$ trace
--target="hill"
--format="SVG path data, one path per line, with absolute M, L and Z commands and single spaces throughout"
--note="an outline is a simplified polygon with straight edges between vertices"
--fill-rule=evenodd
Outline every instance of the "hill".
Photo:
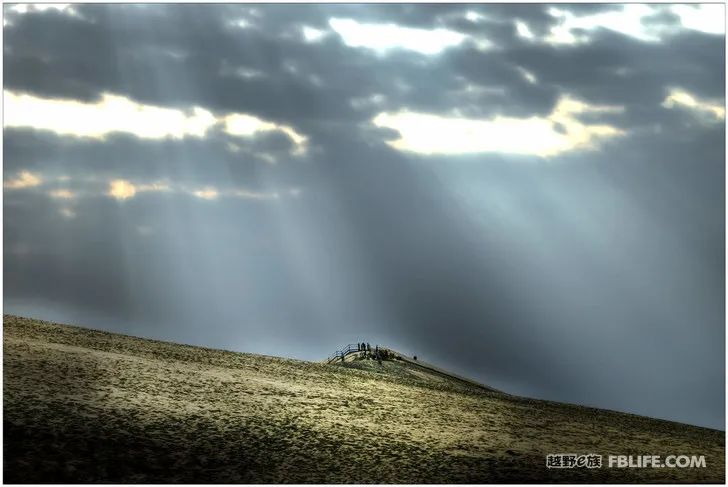
M 4 482 L 27 482 L 374 483 L 601 482 L 724 482 L 724 432 L 627 414 L 524 398 L 488 391 L 394 362 L 355 362 L 331 365 L 168 343 L 4 315 Z M 606 455 L 705 455 L 707 468 L 607 468 Z M 605 457 L 603 468 L 546 469 L 546 453 L 596 453 Z

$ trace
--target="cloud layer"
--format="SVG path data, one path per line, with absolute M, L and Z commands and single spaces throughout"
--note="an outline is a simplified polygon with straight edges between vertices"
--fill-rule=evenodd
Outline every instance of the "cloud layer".
M 522 4 L 130 5 L 75 4 L 55 7 L 5 6 L 4 249 L 6 311 L 140 335 L 252 352 L 320 359 L 343 344 L 363 340 L 399 348 L 516 394 L 604 407 L 724 429 L 724 161 L 725 85 L 723 5 L 528 5 Z

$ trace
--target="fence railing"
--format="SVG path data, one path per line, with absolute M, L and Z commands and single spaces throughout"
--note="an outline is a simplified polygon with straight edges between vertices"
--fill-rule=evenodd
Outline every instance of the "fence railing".
M 371 351 L 378 350 L 388 352 L 389 356 L 430 371 L 449 378 L 458 380 L 489 391 L 498 392 L 503 392 L 473 380 L 445 370 L 428 363 L 419 360 L 415 357 L 411 358 L 392 349 L 377 345 L 371 349 Z M 361 351 L 358 344 L 348 344 L 344 349 L 338 350 L 327 359 L 327 363 L 331 363 L 342 360 L 348 355 L 352 353 L 356 353 Z
M 361 351 L 357 344 L 349 344 L 341 350 L 338 350 L 333 354 L 327 358 L 327 363 L 333 362 L 337 360 L 341 360 L 351 353 L 356 353 Z

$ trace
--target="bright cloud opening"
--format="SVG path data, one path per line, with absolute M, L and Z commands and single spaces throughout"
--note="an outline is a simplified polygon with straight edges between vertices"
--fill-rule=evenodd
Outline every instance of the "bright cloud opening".
M 243 199 L 263 200 L 270 199 L 279 199 L 281 195 L 277 192 L 259 192 L 242 189 L 239 189 L 232 192 L 231 196 Z
M 725 4 L 685 4 L 671 5 L 670 10 L 675 14 L 679 16 L 682 26 L 686 28 L 712 34 L 725 34 Z
M 71 4 L 65 3 L 21 3 L 19 4 L 14 4 L 7 7 L 7 11 L 19 14 L 26 14 L 30 12 L 43 12 L 47 10 L 55 10 L 66 15 L 80 19 L 84 19 L 75 8 Z
M 606 28 L 645 41 L 655 41 L 660 39 L 658 26 L 646 27 L 642 22 L 643 17 L 653 14 L 654 10 L 651 6 L 643 4 L 626 4 L 621 11 L 609 11 L 591 15 L 577 16 L 566 10 L 551 7 L 549 13 L 560 20 L 560 24 L 552 28 L 550 34 L 546 39 L 547 42 L 555 44 L 575 44 L 589 40 L 588 34 L 578 34 L 572 31 L 578 30 L 591 31 L 600 28 Z
M 307 26 L 303 26 L 302 33 L 304 38 L 306 42 L 313 43 L 318 42 L 324 38 L 327 34 L 327 31 L 321 30 Z
M 526 39 L 531 40 L 535 39 L 535 35 L 531 31 L 527 23 L 519 20 L 515 22 L 516 29 L 519 36 Z
M 238 136 L 252 136 L 259 132 L 278 130 L 287 134 L 293 141 L 296 146 L 294 153 L 299 154 L 305 152 L 306 146 L 307 138 L 296 132 L 293 128 L 284 125 L 280 125 L 262 120 L 254 116 L 243 114 L 230 114 L 223 118 L 224 127 L 224 131 L 231 135 Z
M 51 198 L 58 199 L 73 199 L 77 196 L 74 192 L 67 189 L 57 189 L 51 191 L 48 193 Z
M 124 200 L 134 197 L 137 193 L 150 192 L 168 192 L 173 191 L 172 187 L 166 182 L 157 182 L 136 184 L 124 179 L 116 179 L 109 182 L 109 188 L 107 195 L 119 200 Z
M 73 100 L 40 98 L 32 95 L 4 91 L 4 126 L 9 127 L 26 127 L 52 131 L 58 134 L 82 137 L 102 138 L 111 133 L 120 132 L 129 133 L 141 138 L 156 139 L 165 138 L 204 137 L 210 129 L 217 125 L 222 125 L 224 131 L 232 135 L 253 135 L 259 131 L 279 130 L 287 134 L 295 143 L 294 155 L 305 153 L 307 139 L 289 126 L 268 122 L 250 115 L 234 113 L 219 117 L 200 107 L 194 107 L 189 113 L 181 110 L 141 104 L 124 97 L 106 93 L 98 103 L 85 103 Z
M 423 154 L 459 154 L 496 152 L 547 157 L 578 149 L 595 149 L 597 141 L 625 134 L 619 129 L 605 124 L 585 124 L 578 120 L 577 115 L 587 113 L 614 113 L 623 111 L 623 107 L 589 105 L 569 97 L 563 97 L 550 115 L 546 117 L 515 118 L 499 116 L 489 120 L 482 120 L 443 116 L 405 111 L 396 113 L 381 113 L 372 120 L 375 125 L 396 130 L 400 133 L 400 138 L 388 143 L 395 149 Z
M 136 189 L 134 185 L 128 181 L 121 179 L 110 181 L 108 195 L 118 200 L 125 200 L 134 197 L 136 193 Z
M 143 192 L 166 192 L 187 195 L 204 200 L 211 201 L 224 197 L 254 200 L 277 200 L 282 196 L 279 191 L 263 192 L 242 188 L 221 190 L 213 186 L 206 186 L 199 188 L 192 188 L 181 185 L 173 185 L 166 182 L 142 183 L 136 183 L 123 179 L 115 179 L 110 181 L 106 195 L 120 201 L 130 199 Z M 294 188 L 285 193 L 292 197 L 298 197 L 301 193 L 300 189 Z M 70 195 L 57 192 L 53 196 L 59 198 L 65 198 Z
M 272 123 L 264 121 L 256 117 L 242 114 L 232 114 L 224 117 L 224 130 L 231 135 L 248 136 L 255 134 L 256 132 L 276 129 L 276 125 Z
M 70 8 L 72 4 L 64 3 L 52 3 L 44 4 L 22 3 L 18 3 L 7 8 L 10 10 L 19 13 L 24 14 L 30 11 L 35 11 L 42 12 L 47 10 L 52 9 L 62 12 Z
M 15 179 L 6 180 L 3 186 L 7 189 L 21 189 L 33 187 L 37 186 L 42 184 L 42 179 L 37 175 L 28 171 L 21 171 Z
M 466 36 L 457 32 L 445 29 L 437 29 L 431 30 L 403 27 L 393 24 L 364 24 L 351 19 L 332 18 L 329 22 L 330 26 L 341 36 L 345 44 L 351 47 L 366 47 L 382 53 L 392 49 L 406 49 L 429 55 L 435 55 L 447 48 L 458 45 L 465 40 Z
M 699 116 L 708 117 L 714 121 L 725 120 L 725 110 L 723 103 L 701 99 L 694 95 L 682 89 L 673 88 L 663 102 L 662 106 L 669 109 L 678 108 L 682 108 L 687 109 L 695 113 Z
M 202 137 L 217 121 L 211 113 L 196 106 L 190 114 L 179 110 L 139 104 L 127 98 L 106 93 L 98 103 L 84 103 L 77 101 L 40 98 L 30 95 L 4 91 L 5 126 L 27 127 L 49 130 L 59 134 L 99 138 L 114 132 L 126 132 L 138 137 L 155 139 L 167 137 L 180 138 L 191 136 Z
M 667 35 L 673 34 L 679 30 L 667 24 L 644 22 L 645 18 L 657 14 L 663 9 L 679 17 L 682 28 L 715 34 L 725 34 L 725 15 L 724 6 L 717 4 L 671 5 L 625 4 L 622 9 L 579 16 L 559 7 L 549 8 L 549 14 L 558 20 L 559 24 L 551 28 L 550 34 L 540 41 L 556 45 L 585 43 L 590 41 L 590 32 L 600 28 L 608 29 L 647 42 L 659 42 Z M 524 37 L 530 38 L 523 29 L 519 27 L 518 32 Z
M 195 197 L 206 200 L 212 200 L 216 199 L 220 195 L 216 189 L 209 187 L 193 191 L 192 193 Z

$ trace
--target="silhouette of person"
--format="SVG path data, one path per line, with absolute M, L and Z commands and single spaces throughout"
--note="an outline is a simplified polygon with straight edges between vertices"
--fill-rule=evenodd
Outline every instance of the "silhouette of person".
M 413 360 L 416 361 L 417 361 L 417 356 L 415 356 L 417 355 L 413 356 Z

